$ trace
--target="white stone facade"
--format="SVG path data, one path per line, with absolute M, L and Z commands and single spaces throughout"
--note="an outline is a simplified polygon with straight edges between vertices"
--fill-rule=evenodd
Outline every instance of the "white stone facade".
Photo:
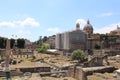
M 74 51 L 72 50 L 79 49 L 86 50 L 87 48 L 87 41 L 88 43 L 87 38 L 87 33 L 86 33 L 81 30 L 77 30 L 79 29 L 67 32 L 61 33 L 60 33 L 56 35 L 56 49 L 70 51 Z

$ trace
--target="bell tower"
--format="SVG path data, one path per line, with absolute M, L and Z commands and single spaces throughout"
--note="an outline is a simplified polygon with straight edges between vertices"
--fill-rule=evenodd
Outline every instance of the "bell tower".
M 76 30 L 80 30 L 80 24 L 78 22 L 76 25 Z

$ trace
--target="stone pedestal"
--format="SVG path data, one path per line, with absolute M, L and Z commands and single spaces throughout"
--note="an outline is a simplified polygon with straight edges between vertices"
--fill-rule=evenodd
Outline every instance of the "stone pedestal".
M 116 70 L 116 75 L 117 73 L 116 77 L 117 79 L 115 80 L 120 80 L 120 70 Z
M 72 77 L 76 79 L 77 80 L 87 80 L 87 75 L 86 74 L 81 67 L 73 67 L 69 68 L 69 69 L 67 73 L 67 76 L 70 77 Z

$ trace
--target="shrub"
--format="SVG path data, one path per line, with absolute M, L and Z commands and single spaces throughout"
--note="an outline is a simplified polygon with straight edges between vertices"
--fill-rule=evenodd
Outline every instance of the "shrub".
M 74 60 L 78 60 L 79 61 L 83 60 L 85 56 L 83 51 L 78 49 L 79 50 L 74 50 L 71 55 L 71 59 Z
M 6 55 L 5 53 L 1 53 L 0 55 L 2 60 L 3 59 L 4 59 Z
M 39 51 L 37 52 L 41 52 L 42 53 L 48 50 L 49 48 L 50 50 L 50 46 L 47 44 L 43 44 L 41 48 L 37 50 Z

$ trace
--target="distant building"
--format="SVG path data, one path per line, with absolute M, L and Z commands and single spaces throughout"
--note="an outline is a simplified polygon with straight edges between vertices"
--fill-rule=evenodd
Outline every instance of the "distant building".
M 110 49 L 114 49 L 117 50 L 115 49 L 120 50 L 120 28 L 117 24 L 117 29 L 110 32 L 109 35 L 111 35 L 115 36 L 116 34 L 116 38 L 114 37 L 113 36 L 113 40 L 109 41 Z
M 118 38 L 114 41 L 110 42 L 110 49 L 119 50 L 120 50 L 120 38 Z
M 80 24 L 78 22 L 76 25 L 76 30 L 69 31 L 57 34 L 56 36 L 55 47 L 56 49 L 64 51 L 71 52 L 74 50 L 78 49 L 87 50 L 89 54 L 92 53 L 93 49 L 97 49 L 98 46 L 100 50 L 101 49 L 115 49 L 119 50 L 120 48 L 120 28 L 117 24 L 117 29 L 112 31 L 108 34 L 104 35 L 103 33 L 104 36 L 101 35 L 103 34 L 94 34 L 94 29 L 92 25 L 91 26 L 89 19 L 84 27 L 82 31 L 80 28 Z
M 31 40 L 25 39 L 25 48 L 29 50 L 30 49 L 31 50 L 38 49 L 40 47 L 34 42 L 29 41 Z
M 28 48 L 31 44 L 32 46 L 32 42 L 28 41 L 30 40 L 25 39 L 25 48 Z
M 117 29 L 110 32 L 110 35 L 119 35 L 120 37 L 120 28 L 117 24 Z
M 56 36 L 52 36 L 48 37 L 48 38 L 46 42 L 47 43 L 49 44 L 51 49 L 55 49 L 55 40 Z
M 83 29 L 83 30 L 80 29 L 80 25 L 78 22 L 76 25 L 76 30 L 70 31 L 65 32 L 57 34 L 56 37 L 56 46 L 55 44 L 56 48 L 56 49 L 70 52 L 74 50 L 78 49 L 85 50 L 83 51 L 87 50 L 89 54 L 92 54 L 91 50 L 92 52 L 93 48 L 94 50 L 96 45 L 103 47 L 103 45 L 101 45 L 100 36 L 99 34 L 94 34 L 93 32 L 94 30 L 92 24 L 91 26 L 89 19 L 86 24 Z
M 30 40 L 25 39 L 25 45 L 31 45 L 33 43 L 31 42 L 30 41 Z
M 62 50 L 65 51 L 70 51 L 70 52 L 77 49 L 87 50 L 88 48 L 88 39 L 87 41 L 88 36 L 87 33 L 82 30 L 80 30 L 80 25 L 78 22 L 76 25 L 76 30 L 66 32 L 57 34 L 56 37 L 56 49 Z

